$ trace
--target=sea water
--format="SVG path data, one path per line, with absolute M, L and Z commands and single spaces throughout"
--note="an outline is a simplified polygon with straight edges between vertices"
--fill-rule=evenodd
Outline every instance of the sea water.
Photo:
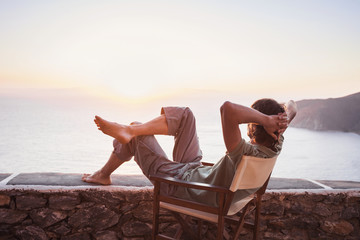
M 93 102 L 81 103 L 72 100 L 71 104 L 58 101 L 46 101 L 46 99 L 28 99 L 1 97 L 0 102 L 0 173 L 37 172 L 90 173 L 98 169 L 106 162 L 112 151 L 112 139 L 98 131 L 93 121 L 94 115 L 98 114 L 110 120 L 122 123 L 129 123 L 134 120 L 146 121 L 156 116 L 161 111 L 159 106 L 132 109 L 116 104 L 98 104 Z M 278 159 L 273 173 L 273 177 L 296 178 L 307 178 L 317 180 L 347 180 L 360 181 L 360 135 L 352 133 L 332 132 L 320 132 L 294 128 L 289 127 L 284 135 L 285 140 L 282 152 Z M 224 155 L 226 150 L 223 142 L 219 112 L 215 110 L 213 114 L 199 107 L 193 111 L 197 118 L 197 127 L 199 139 L 205 161 L 216 162 Z M 141 171 L 134 161 L 129 161 L 116 170 L 116 174 L 141 174 Z M 156 137 L 171 160 L 173 144 L 173 137 L 167 136 Z M 242 135 L 246 138 L 246 126 L 241 126 Z

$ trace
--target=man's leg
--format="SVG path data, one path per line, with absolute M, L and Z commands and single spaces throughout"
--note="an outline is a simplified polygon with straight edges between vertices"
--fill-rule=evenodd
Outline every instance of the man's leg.
M 129 148 L 128 144 L 122 144 L 115 139 L 114 138 L 113 145 L 114 149 L 110 157 L 104 166 L 99 170 L 90 175 L 91 174 L 84 174 L 82 178 L 83 181 L 91 183 L 96 183 L 100 184 L 107 185 L 111 184 L 111 180 L 110 175 L 121 165 L 125 162 L 130 160 L 133 156 L 133 153 L 132 153 L 130 148 Z
M 186 163 L 192 163 L 200 165 L 200 161 L 202 158 L 202 152 L 200 148 L 196 128 L 196 121 L 194 116 L 191 110 L 187 107 L 183 108 L 177 107 L 165 107 L 160 111 L 165 115 L 168 127 L 168 134 L 173 135 L 175 139 L 175 143 L 173 153 L 173 160 L 177 162 Z
M 137 136 L 156 135 L 173 135 L 175 138 L 175 142 L 173 154 L 173 161 L 184 163 L 200 161 L 202 157 L 202 153 L 199 146 L 198 135 L 197 137 L 196 129 L 195 118 L 192 112 L 189 108 L 171 107 L 163 107 L 160 116 L 150 121 L 143 124 L 138 124 L 124 125 L 107 121 L 97 116 L 96 116 L 94 121 L 98 127 L 103 133 L 113 137 L 123 144 L 130 142 L 130 140 Z
M 148 122 L 141 124 L 142 123 L 128 125 L 124 125 L 109 121 L 105 120 L 98 116 L 95 117 L 94 121 L 99 129 L 105 134 L 111 136 L 119 141 L 120 143 L 125 144 L 135 137 L 139 136 L 150 135 L 168 135 L 168 128 L 166 118 L 164 114 L 163 114 L 158 117 Z
M 165 115 L 162 115 L 144 124 L 138 123 L 133 123 L 129 125 L 124 125 L 108 121 L 96 116 L 94 120 L 99 130 L 106 134 L 115 138 L 114 143 L 114 151 L 105 165 L 99 170 L 92 174 L 84 174 L 82 178 L 83 181 L 93 183 L 97 183 L 105 185 L 111 184 L 111 180 L 110 176 L 123 162 L 130 160 L 133 155 L 134 157 L 136 145 L 128 143 L 137 136 L 146 135 L 167 134 L 168 130 Z M 152 151 L 157 152 L 157 156 L 167 160 L 167 157 L 155 139 L 148 141 L 152 147 Z M 142 169 L 147 164 L 143 164 L 137 159 L 143 159 L 140 153 L 134 158 Z M 144 175 L 149 170 L 143 171 Z M 145 150 L 143 154 L 147 154 Z
M 142 124 L 123 125 L 107 121 L 97 116 L 94 120 L 100 130 L 104 133 L 115 138 L 114 145 L 116 141 L 121 148 L 123 153 L 109 159 L 108 163 L 100 170 L 92 175 L 92 179 L 85 175 L 84 181 L 89 180 L 89 181 L 101 183 L 101 179 L 110 179 L 110 174 L 125 161 L 129 160 L 135 154 L 135 160 L 148 178 L 150 174 L 163 174 L 176 177 L 180 177 L 188 168 L 198 166 L 202 156 L 201 151 L 199 147 L 198 138 L 196 134 L 195 119 L 189 108 L 167 107 L 169 108 L 163 108 L 160 116 L 146 123 Z M 175 162 L 169 160 L 153 136 L 157 134 L 167 134 L 175 136 L 175 143 L 173 156 Z M 97 176 L 101 176 L 99 182 Z
M 92 183 L 96 183 L 104 185 L 108 185 L 111 184 L 111 180 L 110 176 L 112 173 L 114 171 L 122 164 L 126 161 L 118 158 L 114 152 L 110 155 L 110 156 L 107 162 L 101 169 L 97 171 L 92 174 L 84 174 L 81 179 L 85 182 Z

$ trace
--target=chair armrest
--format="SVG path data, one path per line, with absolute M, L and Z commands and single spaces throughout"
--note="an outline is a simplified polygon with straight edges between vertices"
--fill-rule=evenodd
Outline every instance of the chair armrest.
M 207 166 L 212 166 L 215 164 L 213 163 L 205 162 L 201 162 L 202 165 Z
M 204 183 L 194 182 L 190 182 L 175 178 L 166 176 L 150 175 L 150 180 L 153 181 L 161 182 L 173 185 L 189 188 L 193 188 L 203 190 L 208 190 L 214 192 L 224 193 L 228 193 L 230 190 L 227 188 L 220 186 L 213 185 Z

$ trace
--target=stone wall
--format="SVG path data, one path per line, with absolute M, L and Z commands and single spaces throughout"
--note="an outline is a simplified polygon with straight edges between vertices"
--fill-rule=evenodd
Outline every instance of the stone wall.
M 100 239 L 108 240 L 117 239 L 151 239 L 152 217 L 152 188 L 148 188 L 96 189 L 72 189 L 34 190 L 14 189 L 0 190 L 0 239 L 59 239 L 63 240 Z M 315 193 L 303 193 L 269 192 L 264 195 L 262 211 L 261 232 L 261 239 L 360 239 L 359 215 L 360 209 L 360 191 L 328 192 L 320 191 Z M 163 232 L 173 233 L 177 223 L 165 210 L 161 215 L 161 223 L 160 227 Z M 210 224 L 204 238 L 211 239 L 214 235 L 214 226 Z M 251 239 L 251 232 L 246 230 L 242 234 L 243 239 Z

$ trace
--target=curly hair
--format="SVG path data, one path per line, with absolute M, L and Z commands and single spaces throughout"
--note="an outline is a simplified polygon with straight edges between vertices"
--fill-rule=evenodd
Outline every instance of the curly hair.
M 271 149 L 275 150 L 275 146 L 278 142 L 265 131 L 264 127 L 258 124 L 257 124 L 252 123 L 248 124 L 248 136 L 258 144 L 262 145 Z M 251 106 L 251 108 L 255 109 L 264 114 L 269 115 L 278 115 L 276 114 L 285 112 L 285 107 L 276 101 L 272 99 L 266 98 L 262 99 L 260 99 L 254 102 Z

